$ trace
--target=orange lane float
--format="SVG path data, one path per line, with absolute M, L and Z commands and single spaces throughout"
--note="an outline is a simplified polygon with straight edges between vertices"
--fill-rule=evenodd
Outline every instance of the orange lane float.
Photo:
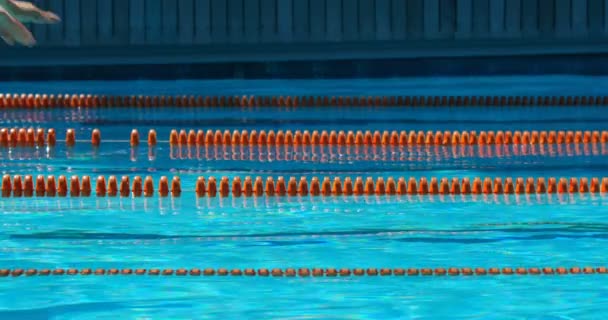
M 139 145 L 139 140 L 140 142 L 139 136 L 139 132 L 135 129 L 133 129 L 131 133 L 130 140 L 130 142 L 131 146 L 135 147 Z
M 92 132 L 91 140 L 91 144 L 94 146 L 99 146 L 101 142 L 101 134 L 99 130 L 100 129 L 94 129 Z
M 223 176 L 219 181 L 212 177 L 199 177 L 194 184 L 194 193 L 199 197 L 248 197 L 323 196 L 404 195 L 505 195 L 516 194 L 520 195 L 541 194 L 589 194 L 608 193 L 608 178 L 558 178 L 530 177 L 526 179 L 519 177 L 515 179 L 507 176 L 504 180 L 499 177 L 472 178 L 417 178 L 391 177 L 374 179 L 368 176 L 364 181 L 362 177 L 351 178 L 327 177 L 321 179 L 314 177 L 309 180 L 303 177 L 298 181 L 294 176 L 287 179 L 279 176 L 276 181 L 271 177 L 264 178 L 235 177 L 231 180 Z M 59 176 L 56 184 L 54 176 L 49 176 L 45 185 L 44 176 L 38 176 L 34 185 L 32 176 L 28 175 L 24 176 L 16 175 L 11 179 L 11 175 L 3 175 L 1 188 L 3 197 L 42 196 L 52 197 L 57 196 L 87 197 L 91 195 L 91 179 L 87 176 L 72 176 L 69 185 L 65 176 Z M 128 176 L 123 176 L 119 182 L 115 176 L 105 177 L 99 176 L 96 181 L 95 196 L 150 197 L 154 195 L 154 180 L 149 176 L 143 180 L 138 176 L 134 177 L 132 185 Z M 168 178 L 163 176 L 159 179 L 157 193 L 161 197 L 180 197 L 183 192 L 181 178 L 173 177 L 170 184 Z
M 235 107 L 243 108 L 248 107 L 390 107 L 398 106 L 409 107 L 461 107 L 472 106 L 495 107 L 565 106 L 608 106 L 608 96 L 411 96 L 382 95 L 378 96 L 302 96 L 298 95 L 270 96 L 235 95 L 211 96 L 190 95 L 164 96 L 147 95 L 129 96 L 78 94 L 8 94 L 0 94 L 0 108 L 4 109 L 41 108 L 90 108 L 113 107 Z
M 583 267 L 572 267 L 568 268 L 559 266 L 557 267 L 477 267 L 473 268 L 469 267 L 401 268 L 284 268 L 242 268 L 217 268 L 189 268 L 169 269 L 153 268 L 149 269 L 141 268 L 132 269 L 128 268 L 99 268 L 95 269 L 87 268 L 78 269 L 74 268 L 38 269 L 23 269 L 19 268 L 7 269 L 0 269 L 0 278 L 11 278 L 41 276 L 114 276 L 118 275 L 127 276 L 161 276 L 165 277 L 174 276 L 210 277 L 214 276 L 251 277 L 299 277 L 303 278 L 316 277 L 423 277 L 433 276 L 443 278 L 448 277 L 526 276 L 563 276 L 604 275 L 608 274 L 608 268 L 602 266 L 598 267 L 587 266 Z
M 317 146 L 470 146 L 549 145 L 578 144 L 591 145 L 608 143 L 608 130 L 566 131 L 562 130 L 540 131 L 535 130 L 529 131 L 418 131 L 411 130 L 391 131 L 345 131 L 341 130 L 319 131 L 297 130 L 259 131 L 199 130 L 174 130 L 170 132 L 168 141 L 171 146 L 263 146 L 286 147 Z M 52 146 L 56 145 L 56 133 L 54 129 L 48 129 L 46 137 L 43 129 L 25 128 L 0 128 L 0 147 Z M 76 140 L 75 130 L 70 128 L 65 132 L 65 144 L 70 147 L 81 141 Z M 133 147 L 139 146 L 140 140 L 139 131 L 132 129 L 129 140 L 114 142 L 128 142 Z M 92 129 L 90 143 L 94 146 L 101 145 L 101 130 Z M 154 146 L 158 143 L 156 131 L 152 129 L 148 133 L 148 146 Z
M 34 147 L 36 146 L 41 147 L 46 145 L 50 146 L 54 146 L 56 142 L 55 129 L 49 129 L 45 135 L 45 130 L 40 128 L 36 129 L 32 128 L 0 128 L 0 147 Z
M 170 133 L 169 142 L 171 146 L 203 146 L 222 145 L 226 146 L 243 145 L 274 146 L 330 145 L 341 146 L 368 146 L 387 145 L 395 146 L 418 145 L 454 146 L 471 145 L 541 145 L 564 144 L 589 144 L 608 143 L 608 131 L 562 131 L 453 131 L 348 131 L 305 131 L 278 130 L 276 133 L 272 130 L 251 131 L 207 130 L 190 131 L 173 129 Z
M 431 156 L 441 159 L 483 158 L 503 158 L 525 156 L 571 157 L 576 156 L 608 156 L 608 144 L 593 144 L 591 145 L 496 145 L 474 146 L 468 145 L 448 146 L 388 146 L 339 146 L 335 148 L 327 148 L 323 146 L 309 146 L 305 147 L 291 146 L 267 146 L 268 150 L 251 150 L 246 146 L 225 146 L 221 145 L 207 146 L 170 146 L 169 151 L 169 158 L 173 160 L 186 160 L 225 161 L 294 162 L 328 161 L 333 160 L 401 162 L 419 162 L 432 161 Z
M 75 135 L 75 131 L 72 129 L 67 129 L 66 134 L 66 139 L 65 137 L 66 145 L 69 147 L 71 147 L 75 145 L 76 141 Z M 95 131 L 94 130 L 93 135 L 95 135 Z M 92 140 L 93 142 L 93 139 Z
M 53 197 L 57 196 L 64 197 L 69 194 L 72 197 L 89 197 L 92 193 L 90 176 L 83 176 L 81 180 L 78 176 L 72 176 L 68 187 L 67 178 L 63 175 L 58 177 L 56 180 L 54 176 L 49 176 L 45 182 L 44 176 L 40 175 L 36 178 L 36 182 L 34 186 L 32 175 L 26 175 L 23 180 L 20 175 L 16 175 L 11 179 L 11 175 L 3 175 L 1 188 L 3 197 L 30 197 L 34 195 L 38 197 Z M 98 197 L 114 196 L 129 197 L 142 197 L 140 196 L 150 197 L 154 195 L 154 189 L 152 177 L 146 177 L 145 183 L 142 183 L 142 177 L 136 176 L 133 180 L 132 185 L 128 176 L 123 176 L 119 185 L 115 176 L 110 176 L 106 182 L 105 176 L 99 176 L 96 181 L 95 195 Z M 169 195 L 169 189 L 171 192 L 172 196 L 177 197 L 181 196 L 181 181 L 178 177 L 174 177 L 172 181 L 171 190 L 169 187 L 167 177 L 161 177 L 159 184 L 159 195 L 164 197 Z
M 148 136 L 148 145 L 151 146 L 155 146 L 157 143 L 157 135 L 155 130 L 150 130 Z

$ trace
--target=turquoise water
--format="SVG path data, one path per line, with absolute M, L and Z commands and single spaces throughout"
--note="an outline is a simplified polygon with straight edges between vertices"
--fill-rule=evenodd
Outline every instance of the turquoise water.
M 1 174 L 120 176 L 181 176 L 183 192 L 182 198 L 4 198 L 0 200 L 0 268 L 256 268 L 379 268 L 604 266 L 608 239 L 608 195 L 426 196 L 195 198 L 193 191 L 197 176 L 347 177 L 608 177 L 608 145 L 587 145 L 483 147 L 323 148 L 173 148 L 163 142 L 151 150 L 146 144 L 131 149 L 127 140 L 132 129 L 139 129 L 143 141 L 149 128 L 157 129 L 159 140 L 167 140 L 171 129 L 406 130 L 608 130 L 608 119 L 604 107 L 478 108 L 328 108 L 281 110 L 267 108 L 245 109 L 123 109 L 3 110 L 1 126 L 56 128 L 59 142 L 55 149 L 16 148 L 0 150 Z M 530 319 L 604 319 L 608 311 L 608 286 L 604 275 L 570 275 L 564 276 L 276 278 L 223 277 L 73 276 L 0 278 L 0 319 Z M 583 78 L 565 77 L 325 81 L 61 83 L 15 83 L 4 86 L 5 92 L 136 94 L 418 94 L 603 95 L 608 84 L 605 78 Z M 75 128 L 79 142 L 71 150 L 61 144 L 66 128 Z M 95 151 L 88 142 L 93 127 L 102 130 L 102 146 Z

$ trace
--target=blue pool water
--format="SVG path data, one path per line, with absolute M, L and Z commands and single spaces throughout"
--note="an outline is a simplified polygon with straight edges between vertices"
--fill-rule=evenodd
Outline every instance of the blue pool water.
M 0 149 L 1 174 L 120 176 L 180 176 L 184 192 L 181 198 L 3 198 L 0 202 L 0 268 L 243 268 L 379 268 L 604 266 L 608 239 L 608 195 L 423 196 L 196 198 L 193 191 L 198 176 L 347 177 L 608 177 L 608 145 L 586 145 L 483 147 L 309 148 L 302 149 L 233 147 L 171 149 L 166 141 L 172 129 L 329 130 L 608 130 L 608 118 L 604 107 L 549 107 L 503 108 L 470 107 L 464 108 L 409 108 L 193 109 L 155 108 L 27 110 L 2 110 L 2 127 L 56 128 L 59 142 L 56 148 L 30 148 Z M 572 275 L 566 276 L 285 278 L 86 276 L 0 278 L 0 319 L 458 319 L 604 319 L 608 311 L 608 286 L 604 275 Z M 608 86 L 608 78 L 560 77 L 323 81 L 273 81 L 77 83 L 14 83 L 3 86 L 5 92 L 121 94 L 206 94 L 433 95 L 604 95 Z M 150 128 L 157 129 L 160 144 L 151 150 L 145 143 L 134 149 L 128 145 L 129 134 L 135 127 L 144 137 Z M 69 150 L 61 143 L 67 128 L 75 128 L 79 143 Z M 96 151 L 89 145 L 90 133 L 95 127 L 102 131 L 102 144 Z

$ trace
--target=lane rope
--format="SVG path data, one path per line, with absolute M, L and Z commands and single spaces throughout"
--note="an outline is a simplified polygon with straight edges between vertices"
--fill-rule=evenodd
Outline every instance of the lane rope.
M 465 96 L 453 96 L 433 95 L 427 96 L 395 95 L 355 96 L 313 96 L 291 95 L 258 96 L 248 95 L 191 95 L 187 96 L 181 95 L 162 96 L 154 95 L 122 96 L 112 95 L 72 94 L 7 94 L 0 94 L 0 108 L 8 109 L 27 108 L 86 108 L 109 107 L 249 107 L 388 107 L 393 106 L 416 107 L 457 107 L 476 106 L 499 107 L 542 106 L 603 106 L 608 105 L 608 96 L 481 96 L 477 95 Z
M 210 130 L 174 130 L 170 134 L 168 141 L 171 146 L 291 146 L 295 147 L 304 146 L 435 146 L 532 145 L 589 144 L 608 144 L 608 130 L 582 130 L 520 131 L 421 131 L 407 130 L 397 131 L 347 131 L 305 131 L 278 130 L 275 134 L 273 130 L 248 131 Z M 48 129 L 45 133 L 44 129 L 24 128 L 0 128 L 0 147 L 46 146 L 55 146 L 57 138 L 55 129 Z M 74 146 L 78 140 L 74 129 L 67 129 L 65 135 L 65 144 L 70 147 Z M 102 139 L 100 129 L 92 129 L 89 143 L 94 146 L 100 146 Z M 137 129 L 133 129 L 128 141 L 132 147 L 140 145 L 140 136 Z M 152 129 L 148 132 L 147 142 L 150 147 L 159 144 L 156 130 Z M 123 142 L 118 139 L 111 142 Z
M 469 159 L 479 158 L 484 159 L 534 156 L 549 157 L 604 156 L 608 155 L 608 144 L 569 144 L 525 145 L 460 145 L 454 146 L 432 145 L 413 145 L 401 146 L 397 145 L 313 146 L 272 146 L 216 145 L 210 146 L 184 145 L 170 146 L 168 158 L 172 160 L 226 161 L 285 162 L 305 162 L 356 161 L 425 163 L 443 160 Z M 4 150 L 7 159 L 14 159 L 29 160 L 46 158 L 50 159 L 57 158 L 54 153 L 37 154 L 29 152 L 37 149 L 19 148 L 22 144 Z M 147 160 L 154 160 L 159 156 L 159 152 L 154 145 L 148 147 Z M 140 155 L 137 151 L 137 145 L 132 145 L 130 159 L 135 162 Z M 108 143 L 120 143 L 129 144 L 127 140 L 103 140 Z M 67 153 L 65 158 L 70 159 L 73 154 Z M 167 153 L 163 150 L 161 157 Z M 45 147 L 43 143 L 37 147 Z M 4 151 L 0 147 L 0 155 Z M 76 140 L 77 143 L 87 142 Z M 36 147 L 28 143 L 27 146 Z M 51 152 L 53 147 L 48 146 Z
M 478 131 L 404 131 L 348 131 L 324 130 L 320 132 L 316 130 L 311 132 L 307 130 L 302 131 L 280 130 L 275 133 L 273 130 L 249 131 L 209 130 L 187 131 L 183 129 L 179 131 L 174 129 L 170 134 L 169 141 L 171 145 L 207 146 L 212 145 L 255 145 L 274 146 L 331 145 L 346 146 L 379 145 L 397 145 L 401 146 L 412 145 L 531 145 L 558 144 L 587 144 L 608 143 L 608 131 L 563 131 Z
M 346 146 L 328 147 L 324 146 L 292 147 L 269 146 L 257 148 L 249 148 L 245 146 L 171 146 L 169 150 L 169 159 L 174 160 L 234 161 L 284 162 L 349 161 L 400 162 L 406 162 L 410 164 L 418 162 L 430 162 L 444 160 L 470 158 L 479 158 L 483 159 L 534 156 L 550 157 L 601 156 L 608 156 L 608 145 L 521 145 L 469 146 L 464 146 Z M 157 156 L 156 152 L 149 152 L 147 157 L 152 159 Z M 132 158 L 137 160 L 137 155 L 133 154 Z M 434 159 L 428 156 L 437 157 Z
M 80 269 L 72 268 L 66 269 L 62 268 L 52 269 L 0 269 L 0 278 L 12 277 L 53 276 L 134 276 L 228 276 L 239 277 L 243 276 L 274 277 L 361 277 L 366 276 L 370 277 L 383 276 L 407 276 L 411 277 L 424 276 L 434 276 L 438 277 L 449 276 L 455 277 L 460 276 L 534 276 L 542 275 L 547 276 L 570 275 L 603 275 L 608 273 L 608 269 L 604 267 L 573 267 L 569 268 L 561 267 L 521 267 L 461 268 L 452 267 L 446 268 L 437 268 L 297 268 L 275 268 L 271 269 L 237 268 L 230 269 L 226 268 L 184 269 L 166 269 L 154 268 L 150 269 L 140 268 L 136 269 L 128 268 L 119 269 L 113 268 L 102 268 L 94 269 L 86 268 Z
M 344 196 L 383 195 L 427 195 L 534 194 L 595 194 L 608 192 L 608 177 L 601 178 L 547 178 L 542 177 L 516 178 L 487 177 L 461 178 L 417 178 L 391 177 L 387 178 L 357 177 L 353 179 L 349 177 L 300 178 L 292 177 L 288 179 L 268 177 L 265 180 L 261 177 L 234 177 L 231 182 L 228 177 L 222 177 L 219 181 L 214 177 L 198 177 L 194 185 L 194 189 L 183 190 L 180 177 L 174 176 L 171 181 L 164 175 L 159 179 L 157 191 L 153 179 L 150 175 L 144 179 L 140 176 L 136 176 L 132 179 L 128 176 L 123 176 L 119 183 L 116 176 L 109 176 L 108 180 L 103 176 L 97 177 L 95 190 L 91 188 L 92 182 L 89 176 L 79 177 L 75 175 L 70 178 L 69 185 L 66 176 L 48 176 L 38 175 L 35 180 L 32 175 L 16 175 L 12 178 L 8 174 L 3 176 L 1 188 L 2 197 L 64 197 L 69 195 L 73 197 L 88 197 L 94 195 L 98 197 L 139 197 L 166 196 L 179 197 L 184 191 L 193 192 L 198 197 L 253 197 Z

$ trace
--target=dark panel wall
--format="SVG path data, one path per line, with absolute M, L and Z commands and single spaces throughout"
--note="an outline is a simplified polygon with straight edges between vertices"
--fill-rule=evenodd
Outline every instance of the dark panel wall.
M 155 63 L 163 61 L 163 54 L 172 63 L 227 61 L 301 60 L 313 55 L 315 59 L 335 59 L 387 57 L 391 58 L 440 56 L 485 55 L 532 53 L 582 53 L 606 51 L 603 44 L 608 38 L 608 0 L 36 0 L 39 5 L 55 11 L 63 17 L 64 24 L 32 27 L 39 42 L 39 49 L 31 50 L 7 48 L 0 51 L 0 65 L 55 64 L 72 64 L 80 62 L 94 64 L 127 61 L 131 63 Z M 47 59 L 40 62 L 39 54 L 45 54 Z
M 553 38 L 566 39 L 605 38 L 608 34 L 606 0 L 39 0 L 38 4 L 56 11 L 63 16 L 65 24 L 53 26 L 37 26 L 33 29 L 42 46 L 64 46 L 68 47 L 171 45 L 246 43 L 290 43 L 403 40 L 412 39 L 506 39 Z

